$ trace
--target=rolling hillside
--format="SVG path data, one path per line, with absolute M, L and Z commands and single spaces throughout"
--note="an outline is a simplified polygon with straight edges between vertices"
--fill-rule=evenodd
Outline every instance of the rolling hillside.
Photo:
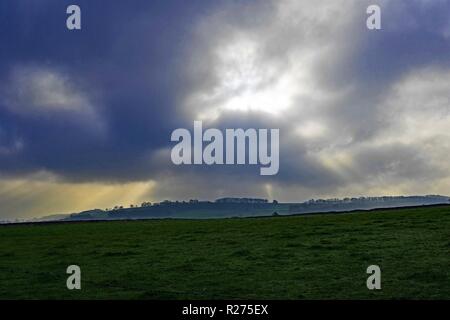
M 442 206 L 357 213 L 283 217 L 223 219 L 215 220 L 160 220 L 56 223 L 0 226 L 0 299 L 28 298 L 63 299 L 71 298 L 116 299 L 318 299 L 379 299 L 396 298 L 450 299 L 450 206 Z M 373 264 L 380 265 L 382 272 L 382 291 L 369 291 L 366 287 L 366 268 Z M 80 265 L 82 272 L 82 290 L 66 290 L 66 267 L 72 264 Z

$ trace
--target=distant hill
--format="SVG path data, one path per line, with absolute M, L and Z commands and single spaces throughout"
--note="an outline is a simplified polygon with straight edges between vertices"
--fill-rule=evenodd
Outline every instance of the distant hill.
M 294 204 L 290 206 L 289 213 L 303 213 L 326 212 L 334 211 L 336 212 L 356 210 L 367 210 L 379 208 L 392 208 L 414 206 L 432 205 L 441 204 L 446 204 L 450 203 L 450 198 L 446 196 L 434 195 L 429 195 L 425 196 L 394 196 L 372 197 L 348 198 L 341 199 L 313 200 L 298 204 Z
M 61 219 L 70 221 L 97 220 L 122 220 L 176 218 L 193 219 L 206 219 L 219 218 L 264 216 L 298 214 L 320 212 L 337 212 L 357 210 L 367 210 L 379 208 L 387 208 L 445 204 L 450 203 L 450 198 L 446 196 L 433 195 L 425 196 L 397 196 L 367 197 L 336 199 L 323 199 L 311 200 L 300 203 L 280 203 L 276 201 L 270 202 L 264 199 L 244 198 L 221 198 L 214 202 L 193 200 L 188 202 L 172 201 L 166 200 L 160 203 L 153 204 L 145 202 L 139 207 L 124 208 L 120 207 L 108 210 L 95 209 L 72 214 Z
M 71 216 L 69 215 L 71 214 L 52 214 L 54 215 L 49 215 L 42 217 L 33 219 L 33 221 L 39 222 L 52 221 L 65 219 Z
M 64 220 L 111 220 L 150 219 L 173 218 L 198 219 L 203 219 L 237 217 L 270 216 L 275 213 L 280 214 L 289 214 L 289 204 L 267 203 L 224 203 L 208 202 L 204 202 L 188 203 L 179 202 L 163 203 L 155 204 L 148 206 L 129 208 L 124 208 L 107 211 L 97 209 L 70 215 Z

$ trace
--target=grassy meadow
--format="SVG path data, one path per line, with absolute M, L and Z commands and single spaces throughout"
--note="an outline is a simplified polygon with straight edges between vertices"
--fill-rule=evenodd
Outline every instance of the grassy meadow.
M 0 299 L 450 299 L 450 206 L 440 206 L 354 213 L 262 218 L 244 218 L 209 220 L 161 220 L 90 222 L 0 226 Z M 66 287 L 66 267 L 72 264 L 81 266 L 82 289 L 69 291 Z M 373 264 L 380 265 L 382 290 L 369 291 L 366 286 L 366 268 Z

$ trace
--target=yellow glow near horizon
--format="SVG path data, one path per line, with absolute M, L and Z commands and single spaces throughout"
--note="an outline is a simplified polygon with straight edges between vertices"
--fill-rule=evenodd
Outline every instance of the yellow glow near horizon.
M 139 204 L 143 201 L 152 201 L 151 197 L 152 191 L 156 184 L 154 181 L 144 182 L 134 182 L 119 184 L 95 183 L 76 183 L 60 182 L 52 180 L 39 180 L 31 178 L 32 179 L 21 179 L 3 180 L 0 184 L 0 199 L 2 199 L 2 218 L 16 217 L 23 218 L 38 217 L 53 214 L 78 212 L 97 208 L 102 209 L 114 207 L 116 205 L 128 206 L 131 204 Z

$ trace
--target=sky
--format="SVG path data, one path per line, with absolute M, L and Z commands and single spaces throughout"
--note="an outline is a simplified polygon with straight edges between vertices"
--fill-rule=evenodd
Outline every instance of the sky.
M 223 196 L 261 197 L 293 202 L 316 198 L 381 195 L 450 194 L 450 0 L 315 0 L 217 0 L 165 1 L 5 0 L 0 2 L 0 219 L 26 218 L 151 201 L 200 199 L 211 200 Z M 171 132 L 177 128 L 192 129 L 194 120 L 201 120 L 206 128 L 280 128 L 280 166 L 277 176 L 260 176 L 258 167 L 246 165 L 232 166 L 176 166 L 171 161 Z M 381 30 L 368 30 L 366 8 L 372 3 L 381 7 Z M 81 30 L 68 30 L 66 8 L 75 3 L 81 8 Z

